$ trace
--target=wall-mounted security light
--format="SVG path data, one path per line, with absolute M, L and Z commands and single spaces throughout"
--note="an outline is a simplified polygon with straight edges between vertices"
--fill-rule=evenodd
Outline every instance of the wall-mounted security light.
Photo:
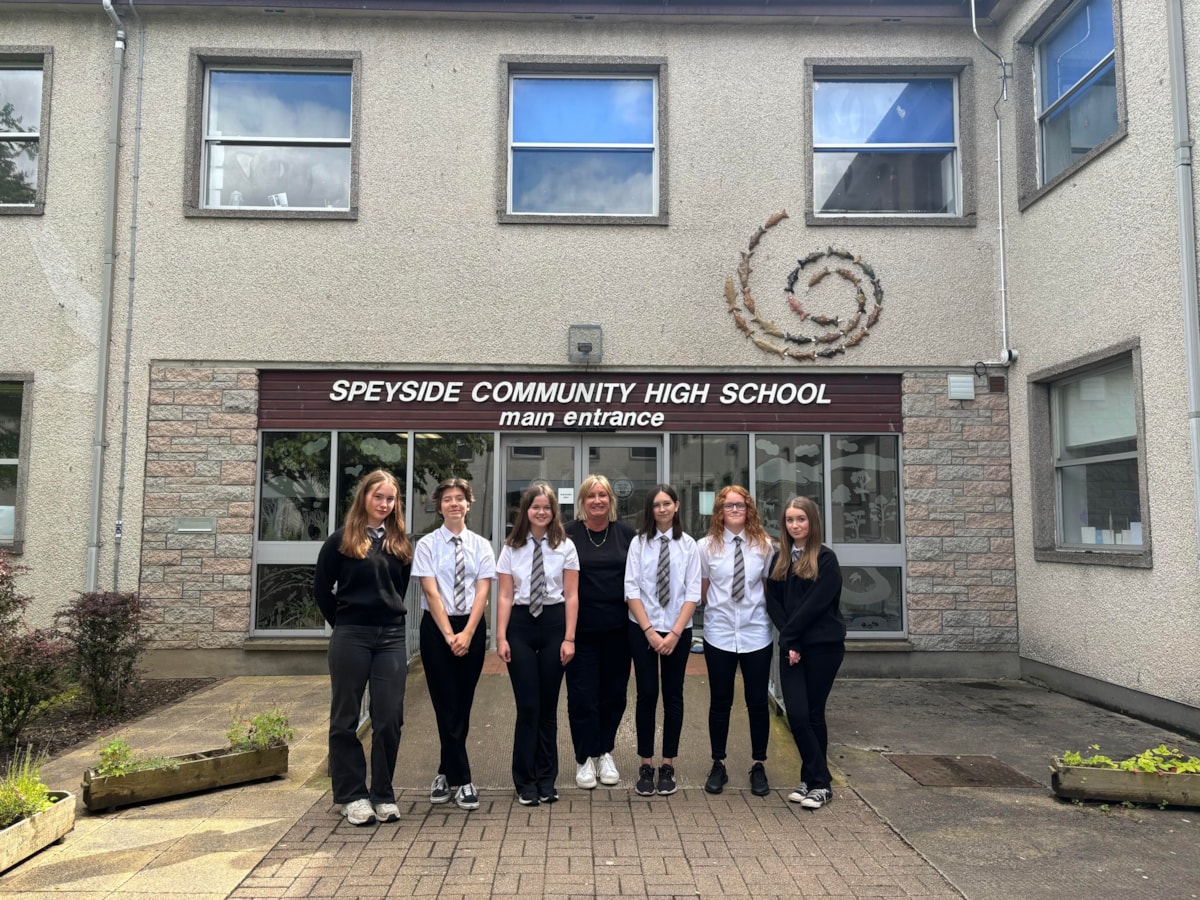
M 603 333 L 601 325 L 570 325 L 568 329 L 568 361 L 574 363 L 594 364 L 602 362 L 603 356 Z

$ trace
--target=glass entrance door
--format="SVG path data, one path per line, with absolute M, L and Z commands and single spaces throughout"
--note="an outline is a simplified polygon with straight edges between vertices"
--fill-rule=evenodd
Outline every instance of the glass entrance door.
M 657 436 L 640 437 L 634 436 L 513 435 L 501 437 L 501 482 L 504 486 L 504 536 L 509 533 L 518 510 L 522 493 L 534 482 L 546 482 L 556 491 L 565 523 L 576 517 L 578 498 L 575 491 L 586 476 L 595 473 L 608 477 L 617 497 L 618 519 L 635 528 L 639 527 L 647 491 L 662 480 L 662 438 Z

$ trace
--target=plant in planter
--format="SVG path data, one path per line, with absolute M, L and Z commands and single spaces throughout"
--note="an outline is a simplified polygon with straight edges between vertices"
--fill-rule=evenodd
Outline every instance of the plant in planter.
M 1055 794 L 1066 798 L 1186 806 L 1200 806 L 1200 758 L 1185 755 L 1179 750 L 1160 745 L 1119 761 L 1099 753 L 1099 745 L 1090 745 L 1092 755 L 1086 756 L 1070 750 L 1054 760 L 1051 783 Z
M 7 869 L 60 839 L 74 827 L 75 815 L 74 796 L 67 792 L 51 792 L 41 780 L 40 771 L 44 758 L 33 757 L 31 748 L 26 748 L 25 753 L 14 758 L 0 780 L 0 872 Z
M 102 748 L 100 764 L 84 773 L 83 800 L 89 811 L 102 810 L 282 775 L 288 771 L 288 742 L 294 736 L 285 714 L 277 709 L 248 718 L 235 717 L 227 735 L 228 747 L 171 757 L 144 758 L 136 756 L 125 741 L 114 740 Z

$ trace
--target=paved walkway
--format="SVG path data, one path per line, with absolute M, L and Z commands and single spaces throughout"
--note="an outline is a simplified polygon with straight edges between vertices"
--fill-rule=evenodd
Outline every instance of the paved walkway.
M 632 790 L 632 708 L 618 740 L 622 784 L 585 793 L 574 786 L 564 713 L 561 717 L 559 803 L 524 809 L 513 801 L 508 772 L 513 706 L 508 680 L 491 664 L 480 685 L 472 733 L 472 757 L 483 806 L 474 812 L 429 805 L 426 791 L 436 765 L 436 730 L 420 668 L 412 674 L 397 778 L 402 819 L 394 824 L 354 829 L 335 812 L 324 770 L 327 678 L 233 678 L 120 731 L 138 751 L 166 753 L 220 746 L 234 707 L 250 713 L 281 705 L 297 729 L 287 778 L 95 815 L 81 808 L 75 832 L 0 878 L 0 894 L 26 897 L 117 898 L 187 896 L 206 898 L 463 896 L 586 897 L 882 897 L 1057 898 L 1194 898 L 1200 895 L 1200 810 L 1115 809 L 1058 802 L 1048 793 L 1048 761 L 1057 751 L 1098 741 L 1115 755 L 1166 741 L 1198 754 L 1197 745 L 1169 732 L 1019 682 L 843 681 L 836 686 L 831 705 L 831 757 L 840 775 L 833 804 L 814 814 L 783 800 L 798 775 L 798 761 L 781 717 L 774 720 L 768 771 L 775 789 L 766 799 L 750 796 L 745 775 L 748 747 L 744 713 L 735 712 L 730 744 L 730 785 L 715 798 L 700 789 L 708 767 L 704 722 L 708 686 L 698 657 L 686 684 L 686 742 L 677 765 L 681 791 L 670 798 L 639 798 Z M 924 788 L 889 761 L 885 752 L 992 754 L 1041 786 L 1018 788 Z M 44 772 L 52 788 L 75 788 L 97 751 L 91 746 L 53 761 Z

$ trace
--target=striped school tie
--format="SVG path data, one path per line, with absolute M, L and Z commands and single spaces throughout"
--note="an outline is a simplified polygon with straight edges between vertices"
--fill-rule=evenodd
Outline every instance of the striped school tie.
M 739 603 L 744 599 L 746 586 L 744 557 L 741 544 L 743 540 L 741 536 L 734 536 L 735 547 L 734 556 L 734 568 L 732 590 L 732 598 L 735 603 Z
M 462 614 L 466 607 L 466 573 L 465 556 L 461 536 L 456 536 L 451 539 L 455 545 L 454 558 L 455 565 L 454 574 L 454 602 L 456 614 Z
M 661 607 L 666 607 L 670 600 L 670 569 L 669 538 L 662 535 L 657 570 L 657 597 Z
M 535 619 L 541 615 L 546 594 L 543 552 L 540 541 L 534 541 L 531 569 L 530 592 L 529 612 Z

